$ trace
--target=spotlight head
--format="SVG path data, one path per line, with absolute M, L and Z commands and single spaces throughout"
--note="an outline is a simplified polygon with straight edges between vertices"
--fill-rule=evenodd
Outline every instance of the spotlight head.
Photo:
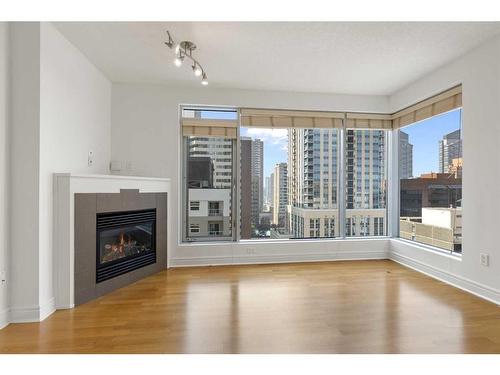
M 180 67 L 182 65 L 184 58 L 183 56 L 177 56 L 174 61 L 175 66 Z
M 201 76 L 203 72 L 200 66 L 196 64 L 195 63 L 192 67 L 193 69 L 194 75 L 197 77 Z
M 202 76 L 201 84 L 206 86 L 207 84 L 208 86 L 208 82 L 207 77 L 205 73 L 203 73 L 203 78 Z

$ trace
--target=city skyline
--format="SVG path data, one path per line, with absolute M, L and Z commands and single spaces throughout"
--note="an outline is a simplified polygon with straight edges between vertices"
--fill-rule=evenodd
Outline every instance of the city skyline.
M 426 173 L 439 172 L 439 143 L 445 135 L 460 129 L 461 117 L 461 109 L 459 109 L 422 121 L 419 127 L 411 126 L 404 127 L 400 129 L 408 135 L 408 140 L 413 146 L 413 161 L 412 168 L 414 178 Z M 269 178 L 276 164 L 287 162 L 288 158 L 288 140 L 287 129 L 253 128 L 241 128 L 241 136 L 251 137 L 253 139 L 260 139 L 264 141 L 264 176 Z

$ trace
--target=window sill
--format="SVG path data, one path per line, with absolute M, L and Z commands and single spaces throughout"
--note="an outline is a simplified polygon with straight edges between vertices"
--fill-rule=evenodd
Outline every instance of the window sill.
M 182 242 L 178 243 L 178 246 L 183 247 L 206 245 L 210 246 L 213 245 L 228 245 L 267 244 L 288 244 L 311 243 L 345 242 L 366 241 L 386 241 L 391 238 L 388 236 L 384 236 L 370 237 L 366 236 L 366 237 L 333 238 L 323 239 L 308 238 L 300 239 L 286 240 L 288 239 L 252 239 L 236 241 L 204 241 Z
M 392 241 L 407 245 L 416 249 L 428 252 L 453 259 L 458 261 L 462 261 L 462 254 L 458 253 L 455 253 L 432 246 L 427 245 L 408 240 L 397 237 L 390 240 Z

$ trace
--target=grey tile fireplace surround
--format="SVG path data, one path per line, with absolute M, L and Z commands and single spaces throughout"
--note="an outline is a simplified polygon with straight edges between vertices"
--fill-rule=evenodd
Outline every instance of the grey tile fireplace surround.
M 79 305 L 99 297 L 103 295 L 167 268 L 167 193 L 141 193 L 137 190 L 121 190 L 120 193 L 75 193 L 75 226 L 74 291 L 75 305 Z M 96 246 L 96 222 L 97 214 L 104 213 L 139 210 L 147 209 L 156 209 L 156 263 L 154 263 L 99 283 L 96 282 L 96 263 L 97 259 Z

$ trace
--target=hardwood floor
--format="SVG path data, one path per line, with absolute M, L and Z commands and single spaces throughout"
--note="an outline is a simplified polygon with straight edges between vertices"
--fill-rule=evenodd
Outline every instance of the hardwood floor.
M 500 353 L 500 310 L 498 306 L 390 261 L 348 261 L 294 264 L 233 266 L 173 269 L 159 273 L 72 310 L 58 311 L 41 323 L 12 324 L 0 331 L 0 353 Z

